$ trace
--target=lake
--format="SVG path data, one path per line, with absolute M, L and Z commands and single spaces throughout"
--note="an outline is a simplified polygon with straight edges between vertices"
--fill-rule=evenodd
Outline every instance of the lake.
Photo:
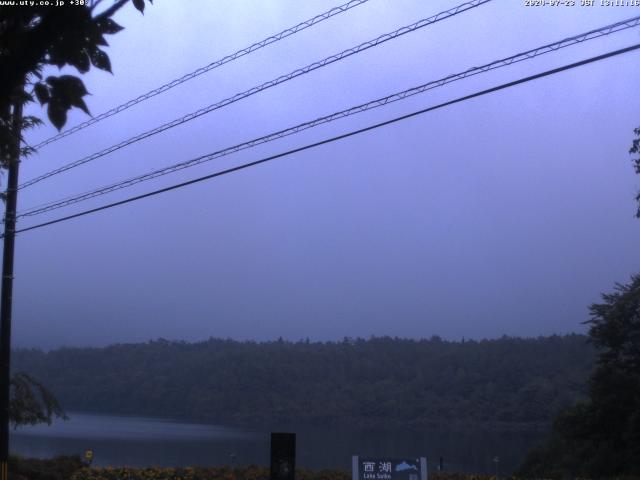
M 133 466 L 185 466 L 190 465 L 213 466 L 237 464 L 269 465 L 270 432 L 264 429 L 253 430 L 164 419 L 133 416 L 103 415 L 71 412 L 69 421 L 57 421 L 52 426 L 40 425 L 20 428 L 11 432 L 11 452 L 25 456 L 47 458 L 62 454 L 83 454 L 86 449 L 94 450 L 94 465 Z M 314 469 L 325 468 L 350 469 L 352 454 L 370 457 L 411 457 L 426 456 L 431 469 L 435 469 L 439 458 L 443 456 L 445 470 L 473 473 L 508 473 L 516 467 L 529 449 L 544 437 L 541 433 L 529 432 L 469 431 L 461 433 L 443 430 L 411 431 L 395 430 L 355 430 L 346 425 L 338 428 L 302 427 L 277 430 L 297 432 L 297 466 Z

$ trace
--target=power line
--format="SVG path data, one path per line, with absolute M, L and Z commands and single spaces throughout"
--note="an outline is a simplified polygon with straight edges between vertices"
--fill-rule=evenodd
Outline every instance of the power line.
M 636 50 L 640 48 L 640 43 L 628 47 L 549 70 L 506 83 L 449 101 L 359 129 L 277 154 L 211 174 L 139 195 L 91 209 L 17 230 L 16 233 L 24 232 L 55 224 L 129 203 L 214 178 L 238 171 L 313 148 L 347 138 L 423 114 L 432 111 L 511 87 L 599 61 Z
M 640 25 L 640 15 L 632 18 L 612 24 L 533 49 L 455 74 L 436 80 L 353 107 L 318 118 L 313 120 L 205 155 L 201 156 L 153 171 L 84 193 L 57 200 L 19 213 L 18 218 L 37 215 L 116 191 L 124 188 L 228 155 L 291 135 L 327 123 L 359 113 L 386 105 L 465 78 L 523 61 L 570 46 L 613 33 L 622 31 Z
M 369 1 L 370 0 L 352 0 L 344 4 L 333 8 L 312 18 L 284 30 L 263 40 L 221 58 L 209 64 L 160 86 L 150 91 L 113 108 L 71 128 L 55 135 L 37 144 L 35 148 L 40 148 L 77 132 L 87 127 L 121 112 L 135 105 L 167 91 L 183 83 L 223 65 L 231 62 L 306 29 L 332 17 Z
M 472 0 L 458 6 L 383 35 L 371 40 L 298 69 L 228 98 L 215 103 L 131 138 L 112 146 L 39 176 L 20 185 L 19 188 L 25 188 L 51 177 L 114 152 L 129 145 L 184 123 L 258 93 L 262 91 L 341 60 L 406 34 L 487 3 L 492 0 Z

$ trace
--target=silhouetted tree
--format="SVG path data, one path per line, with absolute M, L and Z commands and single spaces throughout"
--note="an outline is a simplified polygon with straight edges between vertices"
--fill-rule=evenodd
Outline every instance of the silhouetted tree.
M 603 303 L 590 306 L 591 319 L 586 322 L 590 325 L 589 340 L 600 350 L 596 367 L 590 378 L 588 399 L 573 406 L 557 415 L 551 437 L 545 444 L 531 452 L 517 473 L 526 476 L 544 477 L 555 476 L 587 476 L 640 475 L 640 275 L 634 275 L 628 285 L 616 284 L 615 293 L 603 295 Z M 640 127 L 634 130 L 635 138 L 629 151 L 633 155 L 639 155 L 632 160 L 636 174 L 640 173 Z M 636 217 L 640 218 L 640 191 L 636 196 L 638 206 Z
M 34 5 L 30 6 L 0 6 L 0 163 L 6 167 L 13 144 L 11 133 L 11 108 L 17 102 L 29 102 L 37 98 L 41 105 L 46 105 L 48 118 L 56 128 L 61 129 L 66 122 L 68 110 L 75 107 L 89 113 L 84 97 L 88 93 L 81 79 L 74 75 L 48 76 L 44 79 L 42 74 L 45 67 L 54 66 L 61 68 L 68 65 L 76 68 L 79 73 L 86 73 L 91 66 L 111 72 L 110 58 L 102 48 L 108 45 L 104 35 L 114 34 L 123 29 L 111 17 L 130 0 L 118 0 L 99 13 L 95 11 L 102 2 L 85 0 L 82 5 L 68 5 L 64 7 Z M 23 127 L 29 127 L 41 122 L 36 117 L 25 117 Z M 144 0 L 132 0 L 135 7 L 142 12 L 144 8 Z
M 632 154 L 636 154 L 639 156 L 632 160 L 634 164 L 635 173 L 640 175 L 640 126 L 634 130 L 636 137 L 633 141 L 629 153 Z M 636 200 L 638 203 L 638 208 L 636 212 L 636 217 L 640 218 L 640 191 L 636 196 Z
M 598 473 L 640 474 L 640 275 L 633 276 L 629 285 L 617 285 L 615 293 L 603 295 L 604 302 L 591 306 L 590 337 L 600 352 L 596 370 L 591 378 L 589 401 L 582 409 L 583 417 L 576 422 L 567 422 L 565 429 L 566 434 L 592 443 L 597 452 L 590 461 Z
M 527 476 L 545 477 L 552 476 L 582 476 L 599 478 L 617 475 L 640 475 L 640 275 L 635 275 L 627 285 L 617 285 L 614 293 L 603 295 L 603 303 L 591 305 L 591 313 L 589 338 L 599 351 L 596 367 L 590 378 L 588 398 L 561 413 L 555 420 L 552 439 L 544 446 L 530 454 L 519 474 Z
M 99 69 L 111 72 L 110 58 L 102 48 L 108 45 L 104 35 L 114 34 L 123 29 L 111 17 L 130 0 L 117 0 L 97 14 L 97 8 L 103 1 L 82 0 L 81 5 L 45 6 L 37 2 L 32 6 L 21 5 L 0 6 L 0 168 L 7 168 L 18 142 L 22 157 L 32 153 L 31 147 L 21 145 L 24 138 L 13 138 L 13 109 L 16 104 L 23 104 L 37 100 L 43 106 L 47 106 L 47 116 L 54 126 L 59 130 L 65 125 L 68 111 L 74 107 L 90 114 L 83 97 L 88 93 L 81 79 L 74 75 L 52 75 L 42 78 L 45 68 L 51 66 L 59 67 L 72 66 L 81 74 L 87 73 L 92 65 Z M 52 393 L 35 379 L 24 373 L 17 373 L 11 379 L 10 418 L 14 425 L 29 423 L 51 422 L 52 416 L 64 417 L 64 413 Z M 21 131 L 43 123 L 40 119 L 33 116 L 26 116 L 21 119 Z M 140 11 L 144 11 L 144 0 L 132 0 L 133 5 Z
M 66 416 L 58 401 L 51 391 L 47 389 L 44 385 L 25 373 L 18 373 L 12 376 L 11 383 L 10 414 L 10 421 L 14 426 L 30 424 L 46 423 L 50 424 L 54 416 L 61 418 L 66 419 Z

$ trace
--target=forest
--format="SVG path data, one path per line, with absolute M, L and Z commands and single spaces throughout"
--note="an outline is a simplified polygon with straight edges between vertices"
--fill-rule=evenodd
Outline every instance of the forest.
M 239 425 L 272 425 L 293 423 L 334 424 L 343 422 L 362 427 L 386 427 L 397 426 L 419 428 L 447 423 L 448 427 L 474 427 L 526 429 L 546 428 L 557 412 L 585 396 L 587 379 L 595 363 L 596 351 L 584 335 L 573 335 L 531 338 L 504 337 L 492 340 L 445 341 L 436 336 L 429 339 L 413 340 L 385 337 L 359 338 L 333 342 L 288 341 L 246 342 L 218 339 L 189 343 L 161 339 L 137 344 L 119 344 L 98 348 L 60 348 L 55 350 L 19 349 L 14 352 L 14 372 L 24 371 L 40 380 L 52 390 L 65 410 L 161 416 Z

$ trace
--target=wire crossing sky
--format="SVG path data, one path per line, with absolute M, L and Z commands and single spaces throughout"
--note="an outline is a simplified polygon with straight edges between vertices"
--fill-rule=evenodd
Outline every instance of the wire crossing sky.
M 51 211 L 135 185 L 143 182 L 250 148 L 326 123 L 389 104 L 465 78 L 530 59 L 574 45 L 614 33 L 623 31 L 640 25 L 640 16 L 631 18 L 539 47 L 454 74 L 399 92 L 325 116 L 239 144 L 185 161 L 88 192 L 52 202 L 44 206 L 30 209 L 18 214 L 17 218 L 33 216 Z
M 62 132 L 39 143 L 34 148 L 38 149 L 75 133 L 85 128 L 121 112 L 131 107 L 169 90 L 181 84 L 219 67 L 281 40 L 304 30 L 332 17 L 365 3 L 370 0 L 352 0 L 314 17 L 253 44 L 221 58 L 209 64 L 162 85 L 146 93 L 128 101 Z
M 637 249 L 640 225 L 634 217 L 638 178 L 628 153 L 640 109 L 637 91 L 639 49 L 605 60 L 595 61 L 639 42 L 640 11 L 624 7 L 527 8 L 523 2 L 494 2 L 381 45 L 225 107 L 218 112 L 128 146 L 100 161 L 70 170 L 19 194 L 20 214 L 42 212 L 20 218 L 21 233 L 16 244 L 13 336 L 18 347 L 94 346 L 147 341 L 154 338 L 193 341 L 214 337 L 264 341 L 279 338 L 320 341 L 385 335 L 412 338 L 475 339 L 584 332 L 590 304 L 638 271 Z M 104 113 L 169 79 L 178 78 L 261 39 L 348 0 L 263 0 L 192 0 L 184 2 L 154 2 L 142 16 L 133 8 L 122 8 L 115 20 L 126 28 L 109 40 L 114 76 L 93 69 L 84 76 L 90 110 Z M 329 20 L 183 84 L 53 143 L 20 164 L 24 180 L 30 180 L 193 111 L 365 42 L 461 3 L 466 0 L 377 0 Z M 49 123 L 26 133 L 31 146 L 58 134 Z M 68 125 L 81 125 L 88 117 L 73 109 Z M 36 102 L 27 106 L 26 115 L 44 116 Z M 43 210 L 70 200 L 67 210 Z M 44 228 L 47 222 L 57 222 L 61 228 Z
M 460 14 L 492 1 L 493 0 L 472 0 L 427 18 L 418 21 L 410 25 L 405 26 L 348 49 L 315 62 L 269 81 L 210 105 L 133 137 L 95 153 L 27 181 L 20 185 L 18 189 L 23 189 L 49 178 L 112 153 L 144 139 L 185 123 L 249 97 L 258 93 L 339 61 L 378 46 L 407 34 Z
M 367 132 L 432 111 L 505 89 L 589 64 L 634 51 L 640 48 L 640 43 L 631 46 L 540 73 L 490 88 L 431 107 L 427 108 L 402 116 L 314 143 L 255 161 L 181 183 L 99 207 L 32 226 L 16 230 L 16 234 L 52 225 L 136 201 L 197 183 L 241 170 L 320 146 Z

